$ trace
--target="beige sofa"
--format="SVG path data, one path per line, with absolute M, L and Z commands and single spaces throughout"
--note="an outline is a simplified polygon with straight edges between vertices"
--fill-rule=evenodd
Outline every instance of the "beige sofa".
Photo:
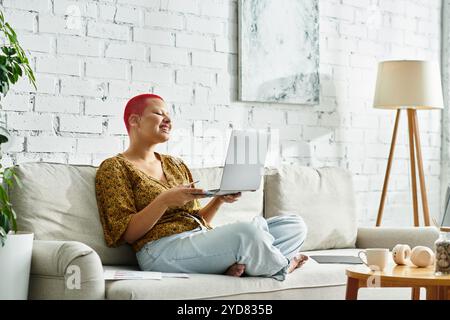
M 16 166 L 16 171 L 25 186 L 21 189 L 15 186 L 10 192 L 11 199 L 18 216 L 18 224 L 21 230 L 31 231 L 35 233 L 29 292 L 30 299 L 343 299 L 345 294 L 345 265 L 331 264 L 319 264 L 312 260 L 288 276 L 287 280 L 282 282 L 270 278 L 252 277 L 235 278 L 219 275 L 191 274 L 188 279 L 166 278 L 159 280 L 134 280 L 104 281 L 104 269 L 137 269 L 134 253 L 127 245 L 117 248 L 109 248 L 105 245 L 95 199 L 94 182 L 96 167 L 90 166 L 47 163 L 25 163 Z M 439 233 L 433 228 L 357 228 L 357 213 L 351 175 L 346 171 L 336 168 L 311 168 L 294 165 L 286 165 L 266 172 L 259 191 L 244 194 L 238 202 L 225 205 L 218 214 L 215 224 L 219 225 L 240 220 L 250 221 L 255 215 L 273 216 L 280 214 L 300 214 L 304 219 L 310 231 L 302 249 L 308 254 L 341 254 L 356 255 L 360 248 L 375 247 L 391 248 L 398 243 L 432 246 Z M 192 169 L 194 178 L 200 180 L 199 186 L 206 188 L 218 186 L 221 173 L 221 168 Z M 81 281 L 79 287 L 74 277 L 77 273 Z M 375 297 L 375 291 L 365 297 L 369 299 Z M 401 297 L 408 298 L 409 292 L 402 292 Z

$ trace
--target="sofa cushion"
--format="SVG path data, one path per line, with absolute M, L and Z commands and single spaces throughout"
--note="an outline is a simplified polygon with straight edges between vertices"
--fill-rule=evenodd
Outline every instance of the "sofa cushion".
M 103 235 L 103 230 L 100 222 L 95 195 L 95 176 L 97 167 L 91 166 L 58 164 L 54 163 L 36 162 L 38 163 L 24 163 L 16 166 L 15 170 L 23 185 L 21 190 L 16 184 L 10 191 L 11 201 L 17 214 L 19 229 L 34 232 L 36 240 L 70 240 L 82 242 L 94 249 L 99 255 L 103 263 L 112 265 L 125 264 L 130 265 L 137 264 L 135 255 L 130 246 L 126 245 L 116 248 L 107 248 Z
M 231 223 L 238 221 L 251 221 L 256 216 L 262 216 L 263 210 L 263 202 L 264 198 L 263 191 L 264 184 L 261 178 L 261 184 L 259 189 L 254 192 L 243 192 L 241 198 L 232 204 L 224 203 L 212 221 L 212 225 L 215 226 Z M 219 167 L 215 167 L 213 168 L 203 168 L 191 169 L 194 181 L 199 180 L 195 187 L 206 189 L 215 189 L 220 187 L 220 185 L 223 168 Z M 212 198 L 200 199 L 202 206 L 207 204 Z
M 261 277 L 244 277 L 240 278 L 221 275 L 190 274 L 188 279 L 182 278 L 162 278 L 162 280 L 122 280 L 106 282 L 106 299 L 202 299 L 233 298 L 238 295 L 255 294 L 254 299 L 272 298 L 275 293 L 283 297 L 282 293 L 294 290 L 322 287 L 327 287 L 344 286 L 346 282 L 345 268 L 349 265 L 337 264 L 319 264 L 311 260 L 288 276 L 285 281 L 278 281 L 274 279 Z M 357 249 L 342 251 L 334 250 L 334 254 L 357 254 Z M 333 298 L 344 298 L 344 290 L 342 290 L 342 296 Z
M 297 214 L 303 218 L 308 228 L 308 234 L 301 250 L 312 250 L 338 248 L 351 248 L 355 246 L 357 231 L 357 219 L 354 194 L 351 175 L 348 171 L 338 168 L 325 167 L 316 169 L 297 165 L 283 165 L 269 173 L 265 178 L 265 202 L 264 213 L 266 217 L 287 214 Z

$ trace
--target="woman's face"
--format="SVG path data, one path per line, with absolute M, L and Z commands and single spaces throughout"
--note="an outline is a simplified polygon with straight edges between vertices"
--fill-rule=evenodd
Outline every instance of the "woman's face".
M 154 143 L 159 143 L 166 142 L 170 137 L 170 133 L 172 126 L 171 120 L 167 110 L 166 104 L 161 99 L 147 99 L 145 102 L 146 106 L 142 115 L 140 116 L 135 114 L 130 116 L 135 118 L 130 122 L 135 124 L 136 132 L 140 138 L 145 141 L 150 141 Z

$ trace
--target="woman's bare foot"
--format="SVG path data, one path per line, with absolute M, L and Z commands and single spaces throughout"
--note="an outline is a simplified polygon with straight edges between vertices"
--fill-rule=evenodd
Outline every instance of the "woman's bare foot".
M 234 276 L 234 277 L 238 277 L 242 276 L 245 270 L 245 264 L 241 264 L 235 263 L 229 267 L 225 273 L 225 275 Z
M 299 253 L 292 259 L 290 265 L 288 269 L 288 273 L 290 273 L 294 271 L 296 269 L 302 266 L 309 258 L 308 256 L 304 255 Z

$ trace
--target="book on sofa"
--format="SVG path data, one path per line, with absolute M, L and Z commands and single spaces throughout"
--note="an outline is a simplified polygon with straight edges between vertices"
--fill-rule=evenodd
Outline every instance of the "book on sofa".
M 308 257 L 312 259 L 319 263 L 328 264 L 361 264 L 363 263 L 361 259 L 359 257 L 355 256 L 349 256 L 329 255 L 318 255 L 316 256 L 310 256 Z

